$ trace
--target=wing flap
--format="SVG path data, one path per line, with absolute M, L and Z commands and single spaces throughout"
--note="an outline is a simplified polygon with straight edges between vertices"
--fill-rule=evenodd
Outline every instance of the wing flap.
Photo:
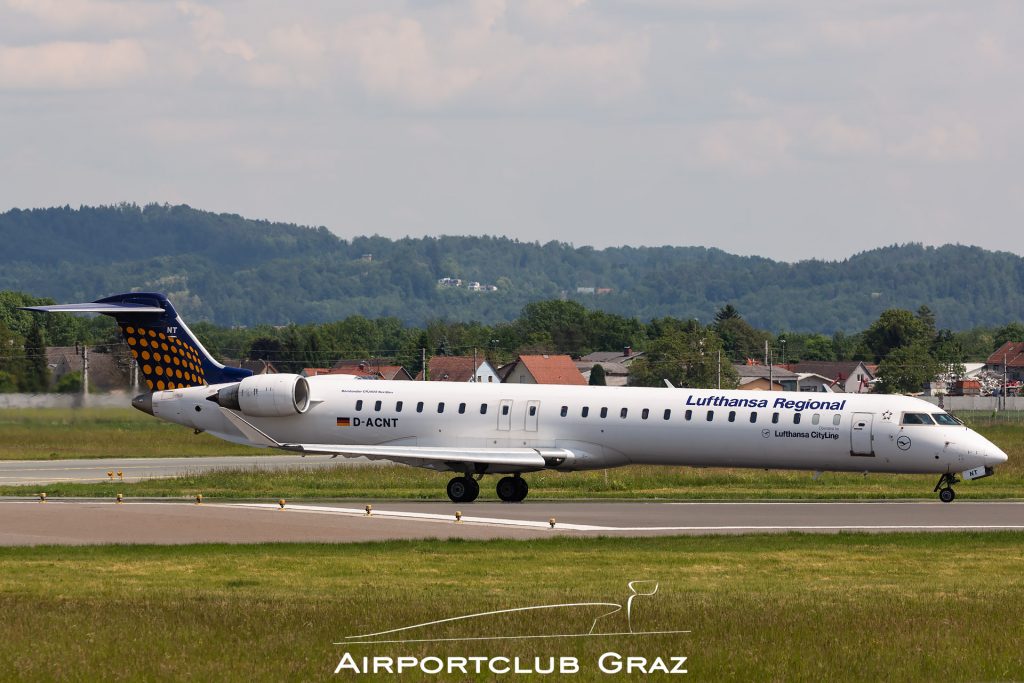
M 416 463 L 431 462 L 455 462 L 535 468 L 556 467 L 573 458 L 573 453 L 567 449 L 549 448 L 468 448 L 401 446 L 380 446 L 280 443 L 244 418 L 233 411 L 221 408 L 221 412 L 253 445 L 277 448 L 307 454 L 341 455 L 347 457 L 364 457 Z

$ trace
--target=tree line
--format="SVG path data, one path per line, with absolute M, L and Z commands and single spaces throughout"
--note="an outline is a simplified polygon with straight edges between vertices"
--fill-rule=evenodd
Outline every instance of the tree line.
M 495 324 L 434 320 L 423 326 L 408 325 L 396 317 L 369 318 L 355 314 L 332 322 L 244 327 L 198 322 L 191 329 L 214 356 L 223 361 L 260 360 L 271 362 L 282 372 L 299 372 L 306 367 L 328 367 L 343 359 L 401 365 L 414 375 L 422 369 L 422 360 L 437 355 L 477 355 L 499 366 L 527 353 L 567 354 L 578 358 L 593 351 L 632 349 L 645 353 L 631 365 L 630 384 L 661 387 L 666 378 L 675 386 L 715 387 L 721 378 L 722 387 L 735 386 L 737 379 L 732 363 L 760 362 L 789 363 L 805 360 L 860 360 L 878 364 L 879 391 L 918 392 L 922 383 L 940 372 L 961 373 L 963 362 L 984 360 L 1005 341 L 1024 341 L 1024 324 L 1018 323 L 960 331 L 937 327 L 935 314 L 925 305 L 914 311 L 893 308 L 883 312 L 864 330 L 854 333 L 773 332 L 755 327 L 732 303 L 719 308 L 707 324 L 691 319 L 662 317 L 646 320 L 590 309 L 575 301 L 547 300 L 526 304 L 514 320 Z M 20 292 L 4 291 L 0 293 L 0 391 L 47 391 L 46 347 L 85 344 L 102 350 L 123 349 L 118 329 L 111 318 L 32 314 L 16 308 L 55 302 Z

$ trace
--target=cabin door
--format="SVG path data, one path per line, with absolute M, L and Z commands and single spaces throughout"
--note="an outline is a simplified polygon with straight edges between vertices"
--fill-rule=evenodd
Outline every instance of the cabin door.
M 527 406 L 525 416 L 525 431 L 532 432 L 538 431 L 539 411 L 540 401 L 532 400 L 527 402 Z
M 510 399 L 505 399 L 500 401 L 498 411 L 498 430 L 505 431 L 510 431 L 511 427 L 511 416 L 513 401 Z
M 854 413 L 851 429 L 851 455 L 858 456 L 874 456 L 872 428 L 873 414 L 869 413 Z

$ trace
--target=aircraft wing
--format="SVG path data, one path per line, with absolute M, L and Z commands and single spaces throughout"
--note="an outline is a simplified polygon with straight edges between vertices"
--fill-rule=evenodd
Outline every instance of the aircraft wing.
M 222 412 L 243 435 L 254 445 L 271 447 L 306 454 L 318 454 L 341 455 L 347 457 L 367 457 L 373 459 L 385 459 L 406 464 L 420 465 L 431 462 L 448 463 L 469 463 L 534 468 L 557 467 L 574 456 L 568 449 L 552 448 L 463 448 L 404 446 L 382 446 L 282 443 L 277 441 L 235 412 L 222 408 Z

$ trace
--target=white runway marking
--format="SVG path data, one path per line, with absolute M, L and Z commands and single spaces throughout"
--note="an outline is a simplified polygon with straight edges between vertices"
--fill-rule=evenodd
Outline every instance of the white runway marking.
M 842 525 L 730 525 L 636 526 L 626 527 L 579 524 L 557 522 L 554 531 L 629 532 L 654 531 L 805 531 L 840 531 L 844 530 L 865 531 L 982 530 L 1024 530 L 1024 525 L 958 524 L 880 525 L 864 524 Z M 503 518 L 463 516 L 461 523 L 492 526 L 504 526 L 545 529 L 551 528 L 549 522 Z M 453 515 L 382 510 L 374 509 L 371 516 L 386 519 L 405 519 L 432 522 L 454 523 Z M 316 514 L 367 517 L 365 509 L 295 504 L 287 504 L 285 511 Z M 237 503 L 224 506 L 266 510 L 278 510 L 279 505 L 259 503 Z

